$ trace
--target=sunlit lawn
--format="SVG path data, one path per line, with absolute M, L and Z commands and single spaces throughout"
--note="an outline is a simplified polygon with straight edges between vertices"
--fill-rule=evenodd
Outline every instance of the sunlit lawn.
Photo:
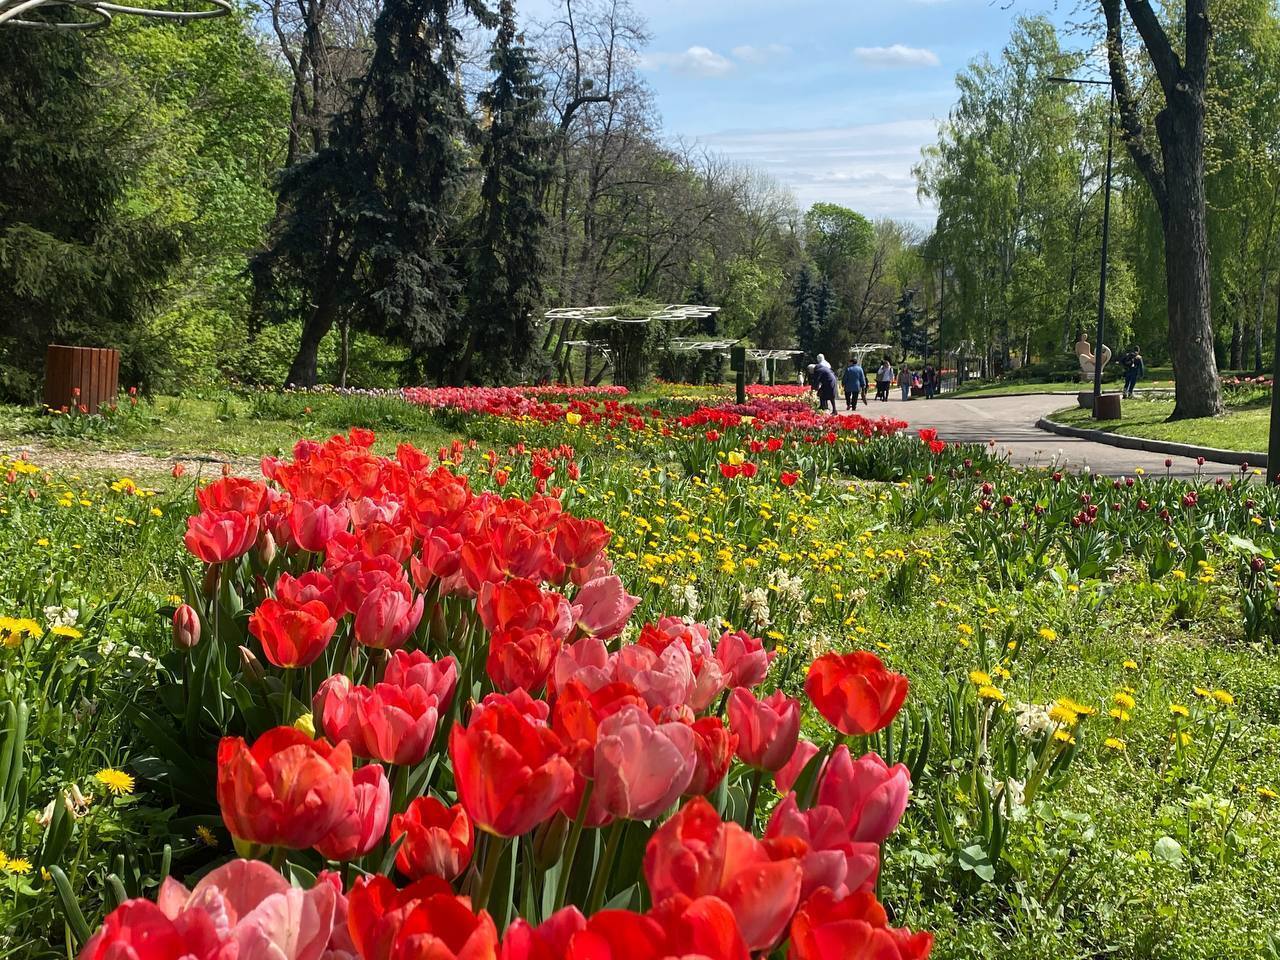
M 1269 409 L 1266 399 L 1256 400 L 1246 405 L 1230 408 L 1222 417 L 1166 422 L 1174 407 L 1172 398 L 1136 399 L 1122 401 L 1122 420 L 1101 422 L 1094 421 L 1089 410 L 1073 407 L 1054 413 L 1052 419 L 1065 424 L 1097 429 L 1112 433 L 1241 451 L 1264 451 L 1268 447 Z

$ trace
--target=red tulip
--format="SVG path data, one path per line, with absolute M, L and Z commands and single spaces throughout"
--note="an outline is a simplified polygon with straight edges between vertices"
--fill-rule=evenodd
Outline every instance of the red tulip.
M 259 529 L 259 519 L 257 515 L 233 511 L 204 511 L 188 518 L 184 542 L 188 550 L 199 559 L 208 564 L 217 564 L 237 558 L 249 551 L 257 540 Z
M 474 824 L 489 832 L 508 837 L 524 834 L 553 814 L 571 785 L 574 772 L 562 753 L 563 743 L 549 727 L 536 721 L 507 698 L 493 696 L 474 710 L 467 726 L 454 725 L 449 743 L 458 799 Z
M 694 798 L 652 835 L 646 849 L 643 872 L 655 903 L 680 894 L 693 898 L 709 895 L 718 896 L 732 908 L 748 948 L 754 952 L 771 948 L 779 940 L 798 903 L 803 873 L 798 860 L 792 857 L 773 858 L 765 845 L 735 823 L 723 823 L 715 810 L 704 798 Z
M 310 500 L 300 499 L 294 501 L 288 517 L 288 524 L 292 539 L 302 550 L 315 553 L 324 551 L 334 536 L 348 529 L 349 515 L 346 506 L 332 507 L 326 504 Z
M 417 687 L 427 694 L 435 697 L 441 710 L 448 709 L 457 681 L 457 663 L 451 655 L 434 661 L 423 651 L 396 650 L 392 652 L 384 671 L 383 683 L 406 688 Z
M 225 476 L 194 490 L 196 499 L 202 511 L 211 512 L 222 512 L 233 511 L 249 514 L 261 514 L 266 508 L 268 501 L 268 490 L 264 484 L 244 477 Z
M 266 598 L 249 618 L 249 632 L 260 641 L 267 659 L 277 667 L 290 668 L 309 666 L 321 655 L 338 626 L 324 603 L 317 600 L 309 601 L 297 607 L 291 607 L 275 598 Z
M 831 724 L 846 735 L 868 735 L 888 726 L 900 710 L 908 691 L 907 677 L 886 670 L 880 659 L 872 653 L 859 651 L 843 655 L 828 652 L 811 663 L 804 688 L 812 703 Z
M 820 887 L 830 888 L 842 897 L 855 890 L 874 888 L 879 869 L 879 844 L 874 842 L 851 840 L 842 812 L 830 806 L 818 805 L 804 811 L 798 809 L 794 793 L 789 793 L 774 809 L 764 836 L 766 842 L 779 844 L 779 849 L 789 852 L 795 851 L 800 860 L 803 876 L 801 895 L 802 901 Z
M 373 762 L 355 771 L 353 778 L 355 806 L 348 816 L 339 822 L 315 847 L 327 860 L 346 861 L 362 857 L 374 849 L 386 834 L 391 803 L 390 788 L 383 766 Z
M 469 865 L 473 853 L 474 835 L 471 823 L 460 805 L 446 806 L 434 797 L 424 796 L 413 799 L 405 813 L 392 816 L 390 839 L 393 844 L 403 836 L 403 840 L 396 854 L 396 865 L 402 874 L 414 880 L 435 876 L 451 882 Z
M 715 658 L 720 666 L 725 684 L 730 687 L 753 687 L 763 681 L 775 654 L 765 650 L 762 641 L 742 630 L 731 633 L 727 632 L 722 635 L 715 651 Z
M 727 772 L 736 749 L 738 740 L 736 734 L 731 733 L 717 717 L 704 717 L 695 721 L 691 726 L 694 735 L 695 771 L 686 790 L 687 795 L 707 795 L 717 787 Z
M 797 472 L 782 471 L 779 478 L 782 485 L 786 487 L 795 486 L 801 475 Z
M 172 620 L 172 638 L 175 649 L 190 650 L 199 644 L 201 633 L 201 625 L 199 617 L 195 610 L 187 604 L 183 603 L 175 610 Z
M 664 946 L 665 957 L 695 957 L 702 960 L 749 960 L 749 954 L 733 911 L 726 902 L 716 896 L 706 896 L 696 899 L 681 895 L 676 895 L 656 905 L 648 914 L 664 932 L 666 942 Z
M 544 629 L 521 630 L 520 628 L 492 634 L 486 665 L 487 674 L 497 690 L 508 693 L 520 689 L 537 693 L 543 688 L 561 646 L 560 641 Z
M 857 892 L 840 900 L 831 890 L 818 891 L 804 903 L 792 922 L 789 960 L 843 960 L 850 957 L 864 957 L 879 960 L 926 960 L 932 948 L 934 938 L 928 932 L 911 933 L 907 928 L 889 928 L 887 914 L 871 892 Z
M 197 960 L 214 960 L 220 956 L 224 944 L 210 913 L 199 910 L 187 910 L 172 919 L 155 904 L 145 899 L 132 899 L 126 901 L 106 916 L 101 927 L 80 951 L 79 960 Z
M 738 738 L 737 756 L 745 763 L 760 770 L 776 771 L 785 765 L 794 752 L 798 741 L 801 714 L 800 703 L 778 690 L 759 701 L 746 687 L 737 687 L 729 694 L 727 710 L 730 728 Z
M 640 598 L 627 594 L 620 578 L 616 576 L 605 576 L 591 580 L 584 584 L 573 599 L 572 610 L 578 627 L 585 632 L 609 640 L 618 635 L 625 626 Z
M 500 583 L 484 582 L 478 590 L 476 609 L 484 626 L 491 634 L 517 629 L 544 629 L 562 640 L 572 627 L 572 612 L 566 599 L 557 593 L 543 590 L 530 579 L 514 579 Z
M 423 615 L 424 603 L 422 594 L 415 598 L 411 587 L 403 581 L 387 580 L 372 589 L 362 602 L 356 613 L 354 627 L 355 639 L 363 645 L 382 650 L 395 649 L 403 645 L 416 629 Z
M 275 585 L 274 592 L 277 598 L 290 607 L 298 607 L 312 600 L 321 600 L 331 612 L 341 608 L 331 578 L 321 570 L 310 570 L 296 578 L 287 573 L 281 573 Z
M 498 960 L 562 960 L 570 955 L 569 948 L 574 935 L 587 928 L 587 921 L 577 907 L 569 906 L 557 911 L 536 927 L 523 918 L 515 919 L 504 933 Z
M 335 590 L 339 596 L 340 607 L 335 609 L 335 614 L 354 613 L 360 609 L 364 601 L 376 587 L 389 581 L 408 583 L 403 566 L 390 556 L 364 556 L 356 549 L 355 553 L 341 553 L 335 549 L 341 538 L 336 537 L 331 543 L 331 549 L 326 558 L 326 569 L 330 571 Z
M 596 519 L 580 519 L 568 514 L 561 514 L 556 523 L 553 549 L 557 558 L 568 568 L 586 568 L 592 566 L 612 537 L 604 523 Z
M 428 531 L 423 537 L 420 556 L 410 557 L 410 568 L 415 584 L 423 591 L 435 581 L 451 577 L 458 572 L 461 563 L 460 552 L 464 540 L 461 534 L 444 527 L 437 527 Z
M 431 876 L 399 891 L 384 875 L 357 879 L 349 897 L 348 925 L 359 957 L 368 960 L 496 960 L 498 941 L 496 927 L 487 911 L 473 912 L 469 898 L 455 896 L 443 881 Z
M 335 748 L 290 727 L 277 727 L 265 733 L 250 747 L 242 737 L 223 737 L 218 750 L 217 795 L 224 822 L 234 837 L 260 844 L 302 849 L 314 846 L 350 815 L 356 806 L 350 745 L 340 742 Z
M 348 742 L 356 755 L 398 765 L 412 765 L 422 762 L 430 748 L 442 706 L 437 696 L 418 686 L 399 686 L 380 682 L 373 689 L 355 684 L 344 674 L 337 674 L 322 682 L 313 699 L 313 715 L 328 738 Z
M 681 643 L 670 643 L 661 654 L 639 644 L 626 644 L 612 659 L 614 674 L 618 680 L 632 684 L 651 708 L 668 708 L 686 705 L 690 700 L 696 684 L 689 651 Z
M 649 713 L 634 705 L 628 705 L 600 722 L 594 758 L 595 789 L 592 795 L 592 807 L 604 813 L 626 819 L 646 820 L 654 818 L 673 805 L 689 785 L 696 766 L 693 732 L 689 726 L 679 722 L 657 723 Z
M 890 767 L 877 755 L 870 752 L 853 761 L 846 745 L 840 745 L 823 768 L 816 801 L 841 811 L 851 840 L 882 843 L 897 826 L 905 810 L 910 792 L 911 782 L 909 770 L 901 763 Z

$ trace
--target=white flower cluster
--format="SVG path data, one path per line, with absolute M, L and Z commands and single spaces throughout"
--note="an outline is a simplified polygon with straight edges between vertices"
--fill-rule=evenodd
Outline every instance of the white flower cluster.
M 742 598 L 743 613 L 747 620 L 747 625 L 750 629 L 763 630 L 771 623 L 771 616 L 768 593 L 764 587 L 757 587 L 749 591 L 744 591 Z
M 74 627 L 79 617 L 79 609 L 55 605 L 43 607 L 43 614 L 49 628 L 64 627 Z

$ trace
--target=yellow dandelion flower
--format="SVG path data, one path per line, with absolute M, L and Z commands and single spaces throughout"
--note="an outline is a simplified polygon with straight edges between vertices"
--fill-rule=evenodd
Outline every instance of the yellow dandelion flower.
M 987 684 L 979 687 L 977 694 L 979 698 L 990 701 L 997 702 L 1003 702 L 1005 698 L 1002 692 L 997 687 Z
M 1181 570 L 1172 570 L 1172 576 L 1177 580 L 1181 581 L 1185 581 L 1187 576 L 1185 572 Z
M 1052 642 L 1058 640 L 1058 634 L 1052 629 L 1048 627 L 1039 629 L 1038 634 L 1044 641 Z
M 967 637 L 973 635 L 973 627 L 966 623 L 959 623 L 956 628 L 959 633 Z
M 1223 705 L 1230 705 L 1234 704 L 1234 696 L 1230 693 L 1224 690 L 1216 689 L 1211 692 L 1210 696 L 1217 702 Z
M 23 856 L 18 858 L 7 858 L 4 868 L 7 872 L 17 875 L 24 875 L 30 873 L 33 868 L 31 861 Z
M 1078 702 L 1068 697 L 1061 697 L 1056 702 L 1067 709 L 1081 716 L 1090 716 L 1096 713 L 1095 708 Z
M 1189 746 L 1192 742 L 1192 737 L 1190 733 L 1183 731 L 1170 735 L 1170 740 L 1179 744 L 1184 747 Z
M 1176 716 L 1189 717 L 1189 709 L 1184 705 L 1176 703 L 1170 703 L 1169 708 L 1171 713 Z
M 114 768 L 105 768 L 94 774 L 94 779 L 114 795 L 119 796 L 132 794 L 135 786 L 135 779 L 129 774 Z
M 1055 703 L 1050 709 L 1049 713 L 1050 719 L 1058 723 L 1068 726 L 1075 726 L 1079 721 L 1080 717 L 1076 712 L 1059 703 Z
M 1126 670 L 1132 670 L 1136 671 L 1138 669 L 1138 665 L 1136 661 L 1128 659 L 1123 662 L 1122 667 Z
M 80 631 L 73 627 L 61 624 L 51 628 L 50 633 L 54 636 L 72 639 L 80 639 L 83 635 Z
M 1054 732 L 1054 740 L 1060 742 L 1070 745 L 1077 743 L 1075 737 L 1065 730 L 1059 729 Z
M 1132 710 L 1136 704 L 1135 699 L 1127 693 L 1122 691 L 1116 693 L 1113 698 L 1114 702 L 1123 709 L 1128 710 Z
M 1280 793 L 1268 787 L 1258 787 L 1257 792 L 1260 797 L 1270 800 L 1280 800 Z
M 1121 722 L 1127 722 L 1130 718 L 1129 712 L 1119 708 L 1113 708 L 1108 712 L 1111 717 Z
M 218 845 L 217 837 L 210 828 L 204 825 L 197 825 L 195 832 L 196 836 L 199 841 L 206 846 L 212 848 Z
M 970 682 L 979 686 L 991 684 L 991 676 L 986 672 L 978 670 L 973 670 L 968 674 Z
M 1108 749 L 1114 750 L 1118 752 L 1123 752 L 1127 749 L 1127 745 L 1124 740 L 1114 737 L 1108 737 L 1103 741 L 1103 746 Z

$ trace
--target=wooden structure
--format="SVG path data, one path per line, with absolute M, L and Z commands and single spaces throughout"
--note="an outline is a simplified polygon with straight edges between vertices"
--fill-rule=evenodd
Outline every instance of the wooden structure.
M 116 349 L 54 345 L 47 346 L 43 402 L 46 407 L 53 410 L 74 410 L 83 408 L 82 412 L 95 414 L 103 407 L 115 404 L 119 389 L 119 353 Z

